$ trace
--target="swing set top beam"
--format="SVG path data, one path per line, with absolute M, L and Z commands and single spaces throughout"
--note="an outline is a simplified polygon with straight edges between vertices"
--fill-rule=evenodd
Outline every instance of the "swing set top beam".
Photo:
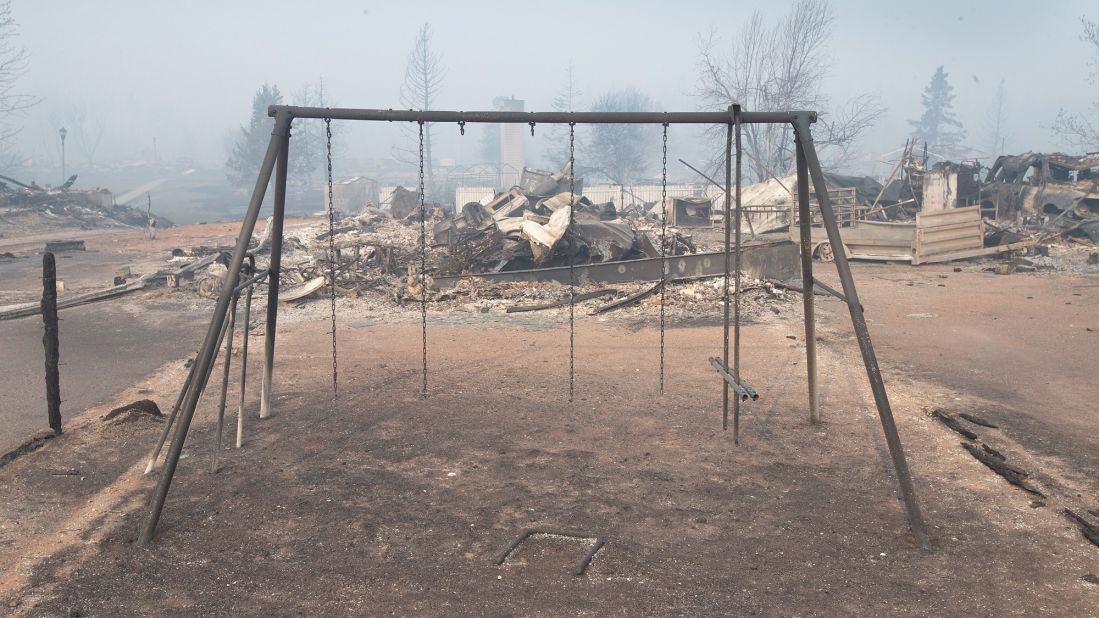
M 403 122 L 538 124 L 619 124 L 728 124 L 734 121 L 733 110 L 717 112 L 519 112 L 497 111 L 426 111 L 382 109 L 330 108 L 273 105 L 268 107 L 268 115 L 273 118 L 281 112 L 293 118 Z M 740 121 L 744 124 L 791 124 L 806 118 L 810 124 L 816 121 L 817 113 L 812 111 L 752 112 L 741 112 Z

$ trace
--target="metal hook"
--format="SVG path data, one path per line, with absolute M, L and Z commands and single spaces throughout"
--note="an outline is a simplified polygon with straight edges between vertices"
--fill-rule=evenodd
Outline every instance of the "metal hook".
M 530 127 L 531 135 L 532 136 L 536 135 L 535 134 L 535 122 L 532 121 L 528 123 Z
M 465 124 L 466 124 L 464 120 L 461 120 L 458 122 L 460 130 L 460 134 L 464 136 L 465 132 Z

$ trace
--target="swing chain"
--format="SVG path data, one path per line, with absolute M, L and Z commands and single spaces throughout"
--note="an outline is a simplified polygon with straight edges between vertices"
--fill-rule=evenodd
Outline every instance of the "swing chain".
M 569 403 L 573 402 L 575 393 L 575 346 L 574 342 L 575 320 L 575 277 L 573 252 L 569 250 L 569 382 Z M 570 195 L 568 227 L 572 227 L 574 214 L 575 192 L 575 122 L 569 122 L 569 191 Z
M 422 343 L 422 379 L 421 398 L 426 398 L 428 393 L 428 369 L 427 346 L 427 301 L 426 278 L 426 224 L 424 142 L 424 122 L 419 120 L 419 190 L 420 194 L 419 233 L 420 265 L 419 274 L 421 321 Z
M 465 135 L 465 127 L 466 123 L 463 119 L 458 122 L 460 130 L 460 134 L 463 136 Z
M 328 248 L 331 321 L 332 367 L 332 378 L 333 400 L 338 400 L 338 388 L 337 373 L 338 375 L 336 320 L 336 263 L 337 257 L 334 240 L 335 218 L 333 195 L 332 135 L 330 118 L 325 118 L 328 198 Z
M 660 290 L 660 310 L 659 356 L 659 394 L 664 395 L 665 377 L 665 307 L 666 289 L 668 282 L 668 267 L 666 251 L 667 243 L 666 235 L 667 231 L 667 215 L 668 211 L 667 198 L 667 151 L 668 129 L 669 125 L 666 121 L 663 125 L 662 148 L 662 194 L 661 207 L 663 211 L 661 217 L 661 256 L 662 272 L 661 276 L 663 280 Z

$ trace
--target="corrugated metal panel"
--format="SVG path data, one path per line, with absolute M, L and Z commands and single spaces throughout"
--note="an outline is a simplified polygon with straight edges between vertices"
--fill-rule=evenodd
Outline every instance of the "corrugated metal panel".
M 581 193 L 591 201 L 596 204 L 601 204 L 609 202 L 613 202 L 616 207 L 621 207 L 623 201 L 623 197 L 621 187 L 614 185 L 595 185 L 597 186 L 585 187 Z
M 496 195 L 496 190 L 492 187 L 483 186 L 485 187 L 457 187 L 455 190 L 455 205 L 456 211 L 469 202 L 479 202 L 484 203 L 484 198 L 490 199 Z
M 658 185 L 637 185 L 624 187 L 617 185 L 596 185 L 584 188 L 582 194 L 594 203 L 604 203 L 612 200 L 617 207 L 640 202 L 653 203 L 660 202 L 662 195 L 662 187 Z M 667 185 L 667 196 L 672 197 L 706 197 L 705 187 L 701 185 L 687 184 Z
M 635 202 L 642 201 L 648 203 L 655 203 L 660 201 L 662 197 L 662 185 L 634 185 L 625 188 L 625 199 L 629 202 Z M 687 184 L 689 185 L 667 185 L 667 193 L 668 197 L 703 197 L 705 193 L 704 185 Z

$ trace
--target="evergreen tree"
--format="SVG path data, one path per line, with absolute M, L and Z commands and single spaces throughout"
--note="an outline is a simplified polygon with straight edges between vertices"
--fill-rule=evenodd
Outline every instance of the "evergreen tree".
M 253 99 L 251 118 L 248 125 L 239 127 L 241 132 L 233 145 L 229 158 L 226 163 L 227 176 L 232 184 L 247 189 L 253 187 L 257 179 L 260 166 L 271 137 L 271 122 L 267 116 L 268 105 L 279 105 L 283 103 L 282 96 L 277 86 L 265 83 L 257 91 Z
M 930 144 L 951 144 L 964 139 L 965 133 L 962 123 L 954 115 L 952 104 L 954 97 L 953 88 L 948 81 L 948 75 L 940 64 L 921 97 L 925 112 L 918 121 L 908 121 L 914 128 L 916 137 Z

